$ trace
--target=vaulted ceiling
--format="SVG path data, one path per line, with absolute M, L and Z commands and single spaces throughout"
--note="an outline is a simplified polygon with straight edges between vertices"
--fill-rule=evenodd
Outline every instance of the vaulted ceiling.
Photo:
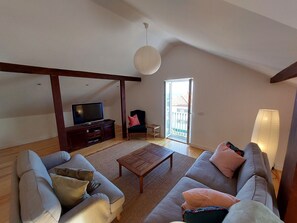
M 261 72 L 265 75 L 272 76 L 297 60 L 297 16 L 295 12 L 297 1 L 261 0 L 244 0 L 240 1 L 232 0 L 94 0 L 28 0 L 24 1 L 12 0 L 0 0 L 0 61 L 7 62 L 66 69 L 91 71 L 95 72 L 139 76 L 133 65 L 133 56 L 136 50 L 145 44 L 145 30 L 142 23 L 147 21 L 150 25 L 148 34 L 149 44 L 159 49 L 163 54 L 178 42 L 182 42 Z M 53 111 L 52 101 L 48 77 L 35 75 L 11 74 L 0 72 L 0 79 L 0 118 L 48 113 Z M 61 82 L 64 106 L 67 110 L 71 104 L 76 103 L 101 100 L 112 103 L 114 97 L 118 97 L 117 82 L 76 78 L 62 78 Z M 297 84 L 297 80 L 291 79 L 290 83 Z
M 297 17 L 295 12 L 297 7 L 297 1 L 289 1 L 265 0 L 261 1 L 253 0 L 245 0 L 241 1 L 231 0 L 224 1 L 220 0 L 188 0 L 184 1 L 174 0 L 164 0 L 160 1 L 156 0 L 125 0 L 152 19 L 156 24 L 181 41 L 196 47 L 220 56 L 251 68 L 270 76 L 274 75 L 297 60 Z

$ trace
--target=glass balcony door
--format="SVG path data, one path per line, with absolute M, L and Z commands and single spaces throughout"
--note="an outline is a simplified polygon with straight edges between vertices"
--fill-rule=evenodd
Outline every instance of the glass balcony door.
M 190 143 L 190 134 L 191 112 L 192 90 L 192 79 L 177 79 L 173 80 L 166 80 L 165 83 L 165 137 L 182 142 L 186 143 Z

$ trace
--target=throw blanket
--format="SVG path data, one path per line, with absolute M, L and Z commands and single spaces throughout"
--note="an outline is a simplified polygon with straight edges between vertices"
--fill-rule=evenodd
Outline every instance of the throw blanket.
M 223 222 L 224 223 L 239 223 L 237 222 L 244 223 L 283 223 L 278 216 L 277 216 L 269 209 L 266 206 L 261 203 L 255 201 L 249 200 L 245 200 L 247 201 L 242 201 L 233 205 L 229 210 L 229 212 L 225 218 Z

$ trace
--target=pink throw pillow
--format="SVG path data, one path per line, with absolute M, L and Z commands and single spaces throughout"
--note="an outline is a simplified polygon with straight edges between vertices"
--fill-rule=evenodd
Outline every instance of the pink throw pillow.
M 212 189 L 202 188 L 195 188 L 189 190 L 182 193 L 185 200 L 186 201 L 182 204 L 182 208 L 186 210 L 189 209 L 195 209 L 200 207 L 215 206 L 220 206 L 226 208 L 228 208 L 234 204 L 240 201 L 235 197 L 229 194 L 223 193 Z
M 223 173 L 226 177 L 231 178 L 233 177 L 234 173 L 238 167 L 239 167 L 244 163 L 245 159 L 232 150 L 226 146 L 226 143 L 221 143 L 217 148 L 216 150 L 209 160 Z
M 135 126 L 140 125 L 140 124 L 137 114 L 135 114 L 135 115 L 131 117 L 132 116 L 128 116 L 129 122 L 129 127 L 131 127 Z

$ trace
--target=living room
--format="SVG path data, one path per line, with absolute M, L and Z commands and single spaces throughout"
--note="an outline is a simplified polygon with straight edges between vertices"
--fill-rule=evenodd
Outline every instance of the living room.
M 160 125 L 164 130 L 164 81 L 172 79 L 193 78 L 193 103 L 191 133 L 191 146 L 201 148 L 213 152 L 219 143 L 228 139 L 242 149 L 250 141 L 256 116 L 259 109 L 266 108 L 279 110 L 280 116 L 280 133 L 279 144 L 274 167 L 282 171 L 287 148 L 296 90 L 296 86 L 293 82 L 269 83 L 270 78 L 295 61 L 296 55 L 294 41 L 297 37 L 295 25 L 271 18 L 267 15 L 228 3 L 233 1 L 220 1 L 213 3 L 187 1 L 181 11 L 189 16 L 175 16 L 170 13 L 181 6 L 178 2 L 169 7 L 166 1 L 159 3 L 158 10 L 148 1 L 130 1 L 88 1 L 83 3 L 79 1 L 49 2 L 25 2 L 3 1 L 0 8 L 1 16 L 0 61 L 4 62 L 56 68 L 98 72 L 129 76 L 139 76 L 133 65 L 133 58 L 135 51 L 145 43 L 145 30 L 142 23 L 147 20 L 150 24 L 148 31 L 148 42 L 161 51 L 162 63 L 160 69 L 151 76 L 141 76 L 142 82 L 126 82 L 126 110 L 143 109 L 146 113 L 146 122 Z M 1 87 L 0 132 L 0 149 L 16 146 L 57 136 L 50 81 L 47 76 L 1 72 Z M 119 94 L 119 83 L 114 81 L 61 77 L 60 80 L 66 127 L 72 125 L 71 104 L 103 101 L 105 117 L 115 120 L 117 125 L 121 125 L 121 102 Z M 193 36 L 187 33 L 193 28 Z M 207 17 L 203 12 L 212 15 Z M 175 21 L 177 26 L 171 26 Z M 177 20 L 182 17 L 184 21 Z

